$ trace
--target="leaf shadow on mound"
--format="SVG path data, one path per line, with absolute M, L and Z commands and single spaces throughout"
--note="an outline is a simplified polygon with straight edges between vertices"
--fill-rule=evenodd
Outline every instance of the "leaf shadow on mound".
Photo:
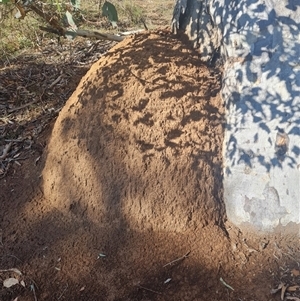
M 43 177 L 45 195 L 51 209 L 49 216 L 36 225 L 36 229 L 43 228 L 54 219 L 66 222 L 63 232 L 52 223 L 52 231 L 57 234 L 56 244 L 74 249 L 74 262 L 80 262 L 89 250 L 89 256 L 94 256 L 94 261 L 89 258 L 89 268 L 86 275 L 92 271 L 98 282 L 106 284 L 107 300 L 117 300 L 109 295 L 124 296 L 132 290 L 132 281 L 148 282 L 161 274 L 161 268 L 157 268 L 157 262 L 161 262 L 187 252 L 187 248 L 197 249 L 195 243 L 207 239 L 201 230 L 216 224 L 223 227 L 224 211 L 221 199 L 222 181 L 220 154 L 220 149 L 213 145 L 203 148 L 204 143 L 221 143 L 221 138 L 210 128 L 204 126 L 210 117 L 214 117 L 215 126 L 219 126 L 222 137 L 222 113 L 215 110 L 216 104 L 210 104 L 210 95 L 200 92 L 210 85 L 204 78 L 202 87 L 194 87 L 192 77 L 169 80 L 167 75 L 156 74 L 156 70 L 144 75 L 138 72 L 154 68 L 144 51 L 151 43 L 144 38 L 137 37 L 137 47 L 127 46 L 112 51 L 111 58 L 116 59 L 113 64 L 92 69 L 61 114 L 55 126 L 49 146 Z M 168 51 L 168 58 L 161 58 L 168 44 L 159 35 L 155 40 L 152 36 L 152 50 L 155 64 L 166 64 L 169 60 L 174 68 L 185 68 L 189 56 L 177 59 L 183 48 Z M 125 101 L 129 96 L 126 84 L 131 75 L 129 70 L 142 78 L 128 84 L 137 86 L 132 95 L 133 99 Z M 180 94 L 158 95 L 165 86 L 181 86 Z M 166 122 L 161 113 L 166 110 L 167 122 L 175 123 L 171 128 L 160 126 L 159 122 Z M 180 98 L 183 90 L 191 93 L 189 104 Z M 175 114 L 173 108 L 168 109 L 168 103 L 175 105 L 179 104 L 183 108 Z M 205 261 L 199 265 L 199 270 L 214 269 L 214 265 L 205 267 Z M 198 134 L 188 139 L 188 131 L 194 127 Z M 197 228 L 204 238 L 195 234 L 184 236 L 181 232 L 194 233 Z M 100 252 L 108 255 L 103 259 L 95 259 Z M 156 85 L 156 89 L 149 89 L 146 82 Z M 202 115 L 194 118 L 196 107 Z M 198 63 L 195 68 L 205 68 Z M 153 134 L 142 136 L 145 131 Z M 185 111 L 191 117 L 185 119 Z M 219 85 L 220 81 L 216 79 L 214 84 Z M 203 126 L 202 130 L 198 125 L 199 121 Z M 158 76 L 160 81 L 153 81 Z M 176 138 L 184 140 L 175 142 Z M 202 245 L 212 245 L 206 242 Z M 59 219 L 57 213 L 62 214 Z

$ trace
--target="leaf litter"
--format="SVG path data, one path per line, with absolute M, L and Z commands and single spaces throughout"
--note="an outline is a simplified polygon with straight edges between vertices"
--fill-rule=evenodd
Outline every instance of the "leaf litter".
M 300 270 L 293 268 L 294 269 L 286 268 L 285 268 L 283 274 L 282 272 L 281 281 L 276 288 L 271 289 L 271 294 L 275 294 L 280 293 L 280 299 L 283 300 L 296 300 L 296 301 L 300 300 L 300 278 L 298 272 Z
M 48 125 L 56 116 L 78 84 L 81 78 L 91 66 L 96 61 L 110 49 L 114 44 L 114 42 L 100 41 L 89 41 L 80 38 L 70 44 L 72 42 L 67 41 L 62 45 L 56 45 L 50 40 L 41 48 L 34 52 L 31 50 L 22 54 L 15 59 L 10 60 L 0 61 L 0 178 L 4 178 L 12 167 L 22 166 L 22 161 L 27 159 L 39 146 L 35 144 L 37 137 Z M 40 156 L 36 156 L 36 164 L 38 163 Z

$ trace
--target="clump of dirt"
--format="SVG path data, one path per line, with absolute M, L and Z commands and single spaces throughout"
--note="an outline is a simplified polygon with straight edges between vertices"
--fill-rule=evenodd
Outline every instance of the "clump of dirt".
M 0 204 L 3 231 L 0 236 L 1 262 L 0 280 L 10 277 L 16 277 L 25 282 L 25 288 L 19 284 L 16 289 L 6 288 L 0 291 L 3 300 L 11 300 L 22 294 L 22 300 L 143 300 L 280 300 L 280 294 L 293 298 L 298 296 L 300 282 L 299 261 L 299 238 L 279 234 L 264 236 L 246 235 L 226 221 L 222 183 L 222 152 L 224 117 L 224 108 L 219 94 L 221 86 L 221 72 L 216 69 L 210 69 L 201 63 L 197 54 L 166 31 L 138 35 L 129 38 L 113 48 L 91 68 L 58 116 L 50 138 L 42 137 L 41 144 L 48 144 L 41 160 L 36 163 L 34 158 L 23 166 L 22 173 L 14 175 L 22 185 L 18 187 L 8 179 L 0 195 L 5 201 Z M 18 268 L 22 275 L 14 276 L 10 268 Z

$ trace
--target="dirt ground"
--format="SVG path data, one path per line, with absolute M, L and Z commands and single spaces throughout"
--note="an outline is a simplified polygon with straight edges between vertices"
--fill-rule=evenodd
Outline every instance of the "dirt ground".
M 158 31 L 132 37 L 117 45 L 92 66 L 60 113 L 57 119 L 34 139 L 30 154 L 21 166 L 14 164 L 7 175 L 1 179 L 0 202 L 1 233 L 0 238 L 0 279 L 3 285 L 0 290 L 1 300 L 188 300 L 300 300 L 300 250 L 299 237 L 280 232 L 264 236 L 239 230 L 227 221 L 222 195 L 222 151 L 224 120 L 224 108 L 219 94 L 222 82 L 220 70 L 207 67 L 200 62 L 197 53 L 166 31 Z M 18 279 L 19 284 L 9 287 L 3 284 L 10 278 Z

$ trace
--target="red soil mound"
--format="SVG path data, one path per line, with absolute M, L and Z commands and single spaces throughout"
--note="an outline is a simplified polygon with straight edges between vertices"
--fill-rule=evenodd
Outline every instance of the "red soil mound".
M 130 247 L 133 240 L 146 234 L 169 233 L 168 248 L 173 250 L 172 239 L 173 233 L 193 232 L 207 225 L 222 224 L 224 217 L 223 205 L 220 199 L 222 195 L 221 172 L 221 148 L 223 137 L 223 107 L 219 96 L 220 84 L 219 73 L 204 66 L 199 60 L 197 54 L 185 47 L 166 32 L 137 35 L 115 46 L 107 55 L 95 64 L 84 78 L 60 114 L 54 128 L 48 148 L 48 154 L 43 176 L 45 197 L 59 210 L 71 220 L 80 221 L 92 228 L 93 242 L 88 248 L 101 250 L 114 249 L 119 258 L 128 257 L 137 262 L 130 262 L 133 270 L 127 271 L 139 273 L 144 267 L 136 263 L 153 253 L 152 248 L 148 249 L 152 242 L 151 234 L 147 242 L 143 240 L 136 246 L 134 256 Z M 111 278 L 110 272 L 122 278 L 118 267 L 102 276 Z M 120 284 L 110 287 L 111 291 L 120 291 Z M 203 237 L 207 244 L 212 237 Z M 191 247 L 190 245 L 183 248 L 186 253 Z M 115 300 L 115 296 L 107 299 Z

